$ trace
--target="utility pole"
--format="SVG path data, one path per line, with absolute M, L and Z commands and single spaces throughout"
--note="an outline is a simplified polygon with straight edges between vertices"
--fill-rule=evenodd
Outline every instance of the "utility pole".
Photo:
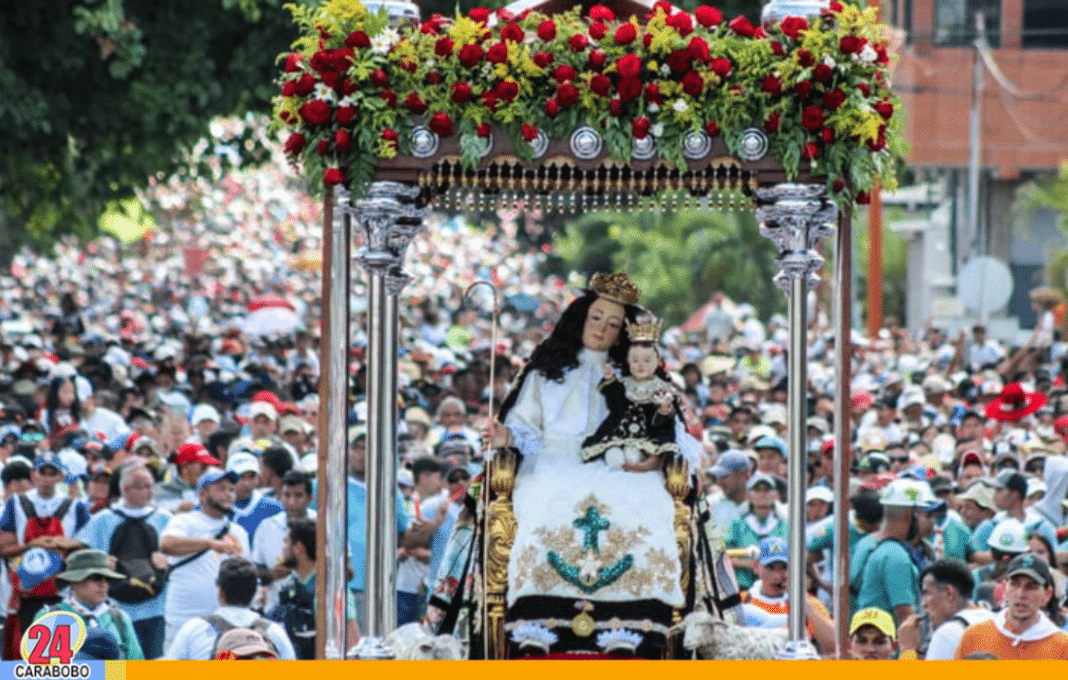
M 975 26 L 976 30 L 972 101 L 970 122 L 968 177 L 968 232 L 971 237 L 969 255 L 973 257 L 986 254 L 986 239 L 979 223 L 979 206 L 981 147 L 981 118 L 984 83 L 984 66 L 981 52 L 987 45 L 985 30 L 985 19 L 982 12 L 976 12 L 975 17 Z M 981 311 L 981 322 L 986 323 L 988 312 Z

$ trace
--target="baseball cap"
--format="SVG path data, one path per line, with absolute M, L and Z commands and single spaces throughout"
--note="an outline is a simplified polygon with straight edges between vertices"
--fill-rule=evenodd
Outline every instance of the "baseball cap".
M 178 448 L 175 460 L 176 465 L 180 466 L 192 462 L 197 462 L 211 466 L 219 466 L 220 464 L 218 460 L 209 455 L 205 447 L 201 444 L 190 442 L 185 442 Z
M 1048 492 L 1048 488 L 1045 482 L 1037 477 L 1029 476 L 1027 479 L 1027 498 L 1039 492 L 1045 493 Z
M 278 421 L 278 413 L 276 408 L 271 403 L 264 401 L 255 401 L 250 405 L 248 419 L 252 420 L 261 415 L 267 416 L 271 421 Z
M 38 471 L 45 467 L 51 466 L 61 473 L 67 473 L 67 468 L 60 460 L 60 459 L 50 452 L 45 452 L 38 456 L 34 461 L 33 467 L 34 471 Z
M 722 454 L 711 469 L 711 473 L 718 478 L 727 476 L 738 470 L 745 469 L 750 469 L 750 464 L 748 456 L 742 451 L 735 449 L 731 449 Z
M 1025 476 L 1014 470 L 1002 470 L 993 480 L 993 484 L 995 488 L 1006 488 L 1018 492 L 1022 499 L 1027 497 L 1027 481 Z
M 198 494 L 207 486 L 218 482 L 224 479 L 228 479 L 232 483 L 236 483 L 238 479 L 237 473 L 230 471 L 225 471 L 217 467 L 210 467 L 198 478 L 196 489 Z
M 277 654 L 260 633 L 254 630 L 245 628 L 234 628 L 223 633 L 219 638 L 216 647 L 221 651 L 227 651 L 238 657 L 251 656 L 257 654 L 264 654 L 277 659 Z
M 774 478 L 764 473 L 758 472 L 747 481 L 747 490 L 752 490 L 757 484 L 762 483 L 769 485 L 772 490 L 778 489 Z
M 817 485 L 807 488 L 805 496 L 805 502 L 816 500 L 822 501 L 828 503 L 833 503 L 834 499 L 833 493 L 831 489 L 822 485 Z
M 851 619 L 849 634 L 853 635 L 862 627 L 868 625 L 872 626 L 892 639 L 896 639 L 896 629 L 893 618 L 889 613 L 881 609 L 873 607 L 858 610 Z
M 885 507 L 911 507 L 927 509 L 936 504 L 938 500 L 933 494 L 929 485 L 926 481 L 904 478 L 899 478 L 889 483 L 883 490 L 880 497 L 881 504 Z
M 306 434 L 308 431 L 308 423 L 298 416 L 292 415 L 288 415 L 281 418 L 279 428 L 279 433 L 284 434 L 290 432 L 296 432 L 300 434 Z
M 829 431 L 830 427 L 826 419 L 818 416 L 811 416 L 806 421 L 806 427 L 810 428 L 814 428 L 818 430 L 823 434 L 825 434 Z
M 414 477 L 412 471 L 407 468 L 401 468 L 397 470 L 397 482 L 398 486 L 405 486 L 410 488 L 414 487 Z
M 778 537 L 770 536 L 762 539 L 759 543 L 759 564 L 762 566 L 777 562 L 788 563 L 788 547 L 786 541 Z
M 788 458 L 787 448 L 785 442 L 780 438 L 776 436 L 768 436 L 766 435 L 757 440 L 753 445 L 753 449 L 769 448 L 778 450 L 784 458 Z
M 226 471 L 234 473 L 239 476 L 247 472 L 251 472 L 260 473 L 260 468 L 259 461 L 253 454 L 246 452 L 237 452 L 227 458 L 226 467 Z
M 353 444 L 358 440 L 362 438 L 366 438 L 368 434 L 366 427 L 360 426 L 355 427 L 350 427 L 348 431 L 348 441 L 349 445 Z
M 979 482 L 972 484 L 964 493 L 957 496 L 958 501 L 970 500 L 980 507 L 990 510 L 997 510 L 994 498 L 993 490 L 989 485 Z
M 1052 573 L 1047 563 L 1041 557 L 1027 553 L 1015 556 L 1009 563 L 1006 573 L 1006 579 L 1019 575 L 1025 575 L 1045 587 L 1053 586 Z
M 190 424 L 194 426 L 201 422 L 210 421 L 217 423 L 221 422 L 221 417 L 217 410 L 212 406 L 208 404 L 198 404 L 192 410 L 190 416 Z

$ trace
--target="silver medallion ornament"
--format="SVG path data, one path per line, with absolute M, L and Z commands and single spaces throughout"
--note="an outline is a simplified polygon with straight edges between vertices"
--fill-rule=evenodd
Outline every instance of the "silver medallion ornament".
M 600 155 L 603 148 L 603 139 L 592 127 L 585 126 L 578 129 L 571 135 L 570 142 L 570 147 L 573 154 L 578 158 L 584 160 L 591 160 L 596 158 Z
M 549 139 L 546 133 L 542 130 L 538 130 L 537 136 L 535 138 L 530 144 L 534 152 L 534 158 L 540 158 L 545 155 L 549 147 Z
M 757 128 L 748 128 L 743 132 L 740 144 L 740 154 L 742 159 L 749 162 L 754 162 L 763 158 L 768 153 L 769 142 L 768 138 L 764 131 Z
M 438 150 L 440 143 L 438 135 L 426 127 L 421 126 L 415 128 L 412 133 L 411 144 L 411 154 L 417 158 L 427 158 L 433 156 Z
M 652 159 L 656 152 L 656 147 L 654 139 L 649 135 L 641 139 L 633 139 L 632 159 L 641 161 Z
M 687 159 L 694 160 L 702 158 L 710 152 L 712 147 L 712 139 L 704 130 L 687 133 L 682 142 L 683 154 Z

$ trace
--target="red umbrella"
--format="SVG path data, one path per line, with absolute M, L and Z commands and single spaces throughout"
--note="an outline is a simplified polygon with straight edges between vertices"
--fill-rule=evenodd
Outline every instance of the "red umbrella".
M 284 308 L 292 311 L 296 311 L 294 305 L 284 297 L 276 294 L 265 294 L 252 299 L 248 305 L 248 312 L 254 312 L 262 309 L 275 308 Z
M 696 310 L 691 316 L 680 328 L 685 332 L 696 332 L 704 329 L 704 320 L 709 308 L 714 302 L 709 301 Z

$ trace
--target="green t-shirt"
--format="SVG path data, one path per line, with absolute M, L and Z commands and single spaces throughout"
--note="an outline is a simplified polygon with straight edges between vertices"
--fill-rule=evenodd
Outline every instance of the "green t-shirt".
M 807 547 L 808 552 L 818 553 L 829 550 L 828 569 L 833 569 L 835 552 L 833 548 L 834 544 L 834 526 L 833 517 L 828 517 L 828 519 L 815 535 L 809 540 Z M 850 518 L 848 529 L 849 554 L 853 555 L 858 542 L 867 535 L 858 528 Z
M 919 603 L 919 593 L 918 589 L 919 571 L 905 547 L 900 542 L 893 540 L 882 540 L 872 549 L 863 566 L 863 570 L 857 600 L 857 609 L 876 607 L 893 614 L 896 606 L 909 605 L 917 610 Z
M 787 540 L 787 522 L 780 518 L 776 518 L 774 525 L 768 530 L 758 533 L 751 524 L 748 518 L 753 517 L 750 512 L 740 517 L 735 519 L 730 526 L 725 542 L 728 548 L 743 548 L 758 544 L 761 539 L 772 536 Z M 740 590 L 747 590 L 755 580 L 755 573 L 749 569 L 735 569 L 735 574 Z M 759 519 L 754 523 L 759 524 Z
M 971 531 L 961 522 L 950 516 L 941 530 L 943 553 L 945 558 L 955 558 L 967 563 L 973 551 Z

